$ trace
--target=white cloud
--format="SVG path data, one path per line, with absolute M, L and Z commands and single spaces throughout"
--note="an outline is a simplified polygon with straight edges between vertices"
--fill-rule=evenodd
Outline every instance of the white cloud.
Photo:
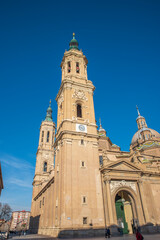
M 23 187 L 32 188 L 32 187 L 31 183 L 27 180 L 26 181 L 24 180 L 19 179 L 15 178 L 11 178 L 7 180 L 7 183 L 10 184 L 19 185 L 17 186 Z
M 34 167 L 28 162 L 24 160 L 22 160 L 10 155 L 6 155 L 6 153 L 4 156 L 0 157 L 0 161 L 7 165 L 10 165 L 8 166 L 13 167 L 17 169 L 34 169 Z
M 29 161 L 23 160 L 8 154 L 1 153 L 0 155 L 0 159 L 2 166 L 2 174 L 3 178 L 4 188 L 2 191 L 1 198 L 1 202 L 5 203 L 4 202 L 9 204 L 13 210 L 24 210 L 22 209 L 28 210 L 30 209 L 32 194 L 32 184 L 34 173 L 34 169 L 33 165 Z
M 0 156 L 0 160 L 2 164 L 2 174 L 4 182 L 5 188 L 10 188 L 10 185 L 13 184 L 20 187 L 28 188 L 32 188 L 32 184 L 34 172 L 34 167 L 29 162 L 20 159 L 11 155 L 3 154 L 4 155 Z

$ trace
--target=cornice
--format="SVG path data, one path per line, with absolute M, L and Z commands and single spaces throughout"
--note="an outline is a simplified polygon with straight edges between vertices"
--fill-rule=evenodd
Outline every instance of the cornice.
M 78 50 L 72 49 L 68 51 L 65 51 L 64 53 L 64 57 L 63 55 L 62 61 L 60 66 L 62 67 L 62 66 L 64 62 L 66 57 L 73 56 L 79 57 L 84 59 L 85 63 L 88 64 L 88 61 L 86 57 L 83 53 L 82 50 Z
M 54 127 L 55 129 L 55 123 L 52 121 L 45 121 L 45 120 L 41 122 L 40 130 L 45 124 L 45 126 Z
M 128 173 L 133 175 L 134 173 L 134 175 L 137 174 L 137 177 L 160 177 L 160 173 L 156 172 L 147 171 L 141 170 L 123 170 L 111 168 L 103 167 L 99 169 L 101 170 L 100 171 L 105 177 L 105 175 L 108 176 L 108 174 L 112 172 L 113 173 L 117 174 L 118 173 L 123 173 L 123 177 L 124 179 L 129 177 L 127 175 Z M 119 177 L 118 175 L 117 178 L 122 178 L 121 176 Z
M 47 188 L 49 188 L 52 183 L 54 183 L 54 175 L 49 181 L 41 190 L 35 197 L 34 200 L 36 200 L 45 192 Z
M 63 120 L 60 124 L 58 130 L 57 128 L 56 138 L 59 134 L 60 130 L 61 127 L 62 129 L 62 125 L 66 122 L 75 123 L 73 124 L 79 123 L 89 126 L 96 127 L 97 129 L 97 125 L 92 123 L 84 122 L 77 122 L 76 120 L 67 119 Z
M 61 131 L 60 133 L 56 138 L 55 142 L 54 147 L 56 147 L 59 140 L 60 141 L 62 137 L 62 136 L 66 134 L 75 135 L 79 136 L 81 134 L 83 136 L 85 136 L 91 138 L 97 138 L 98 140 L 98 135 L 85 133 L 81 133 L 73 131 L 63 130 L 65 131 Z
M 56 97 L 56 101 L 58 100 L 59 96 L 60 96 L 63 89 L 66 84 L 70 84 L 71 86 L 71 88 L 75 86 L 84 88 L 91 89 L 93 92 L 95 89 L 95 88 L 93 84 L 90 80 L 87 80 L 85 79 L 85 83 L 76 82 L 76 81 L 69 79 L 64 79 L 61 83 L 61 85 L 58 93 Z M 83 80 L 84 80 L 84 79 L 80 78 Z

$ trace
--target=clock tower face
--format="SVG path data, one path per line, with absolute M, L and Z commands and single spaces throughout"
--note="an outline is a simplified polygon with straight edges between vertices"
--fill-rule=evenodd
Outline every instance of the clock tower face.
M 83 125 L 79 125 L 79 130 L 83 132 L 85 131 L 85 126 Z
M 87 126 L 82 124 L 76 124 L 76 131 L 78 132 L 82 132 L 87 133 Z

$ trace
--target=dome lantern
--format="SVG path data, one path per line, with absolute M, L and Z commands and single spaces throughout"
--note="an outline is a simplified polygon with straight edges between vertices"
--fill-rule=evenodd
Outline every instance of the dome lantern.
M 79 50 L 78 45 L 79 45 L 77 40 L 75 38 L 75 33 L 73 33 L 73 39 L 70 41 L 69 46 L 69 50 L 74 49 L 75 49 Z
M 141 116 L 139 111 L 138 106 L 136 106 L 138 114 L 138 116 L 136 120 L 138 128 L 139 129 L 141 129 L 145 127 L 146 129 L 147 127 L 147 126 L 145 118 L 142 116 Z

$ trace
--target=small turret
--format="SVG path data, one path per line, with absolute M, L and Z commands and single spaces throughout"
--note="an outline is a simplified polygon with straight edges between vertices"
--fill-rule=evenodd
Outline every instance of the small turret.
M 48 110 L 47 108 L 47 112 L 46 116 L 45 121 L 53 121 L 52 118 L 52 110 L 51 105 L 51 101 L 50 99 Z
M 46 117 L 44 121 L 42 121 L 40 129 L 39 144 L 37 152 L 36 167 L 35 171 L 35 175 L 33 185 L 35 185 L 40 186 L 40 184 L 45 182 L 46 179 L 47 181 L 49 177 L 49 173 L 54 169 L 54 147 L 53 147 L 55 135 L 55 124 L 52 119 L 52 115 L 51 100 L 49 103 L 49 108 L 48 106 Z M 38 189 L 40 188 L 35 188 Z

